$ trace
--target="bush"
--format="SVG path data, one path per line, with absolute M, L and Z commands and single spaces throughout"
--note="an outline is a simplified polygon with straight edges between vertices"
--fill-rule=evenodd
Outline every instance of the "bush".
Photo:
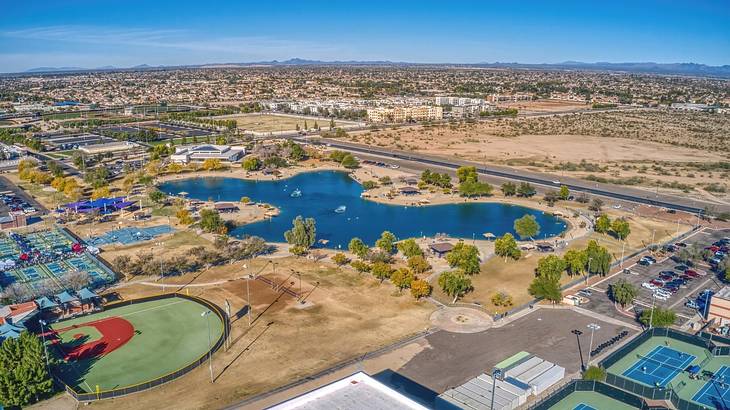
M 350 266 L 360 273 L 370 272 L 371 268 L 371 266 L 367 263 L 359 260 L 355 260 L 351 262 L 350 261 Z
M 411 284 L 411 291 L 410 289 L 411 294 L 415 299 L 419 299 L 430 295 L 432 291 L 432 287 L 427 281 L 419 279 L 415 279 Z
M 332 261 L 338 265 L 338 266 L 342 266 L 348 263 L 350 261 L 349 260 L 344 253 L 338 253 L 332 256 Z
M 606 370 L 598 366 L 593 365 L 587 368 L 583 374 L 583 380 L 604 381 L 606 378 Z

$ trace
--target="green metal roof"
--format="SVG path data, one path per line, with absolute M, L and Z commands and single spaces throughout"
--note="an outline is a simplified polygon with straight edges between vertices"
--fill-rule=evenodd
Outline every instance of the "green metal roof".
M 522 352 L 517 353 L 510 357 L 498 363 L 495 367 L 501 369 L 505 369 L 525 358 L 532 355 L 529 353 L 524 351 L 520 351 Z

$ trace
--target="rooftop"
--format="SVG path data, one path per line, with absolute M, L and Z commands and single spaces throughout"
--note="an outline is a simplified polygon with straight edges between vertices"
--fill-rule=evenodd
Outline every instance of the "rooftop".
M 291 409 L 322 410 L 337 409 L 360 410 L 380 410 L 403 409 L 426 410 L 425 407 L 404 396 L 362 372 L 358 372 L 350 376 L 299 396 L 272 407 L 268 410 L 287 410 Z

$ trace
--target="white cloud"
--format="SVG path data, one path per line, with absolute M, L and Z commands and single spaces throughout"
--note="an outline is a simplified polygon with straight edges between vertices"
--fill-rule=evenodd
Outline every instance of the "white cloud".
M 143 48 L 172 49 L 211 53 L 226 53 L 231 55 L 260 56 L 267 58 L 277 58 L 271 56 L 281 56 L 278 58 L 286 58 L 297 55 L 336 55 L 342 49 L 332 45 L 300 40 L 281 39 L 261 36 L 230 36 L 205 38 L 192 31 L 167 29 L 130 29 L 84 26 L 49 26 L 0 32 L 0 36 L 28 40 L 52 41 L 81 44 L 90 44 L 108 46 L 131 46 Z

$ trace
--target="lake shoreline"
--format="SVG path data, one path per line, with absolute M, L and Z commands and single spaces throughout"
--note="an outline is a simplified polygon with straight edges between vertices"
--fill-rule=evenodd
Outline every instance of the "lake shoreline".
M 533 214 L 539 212 L 562 223 L 563 229 L 557 233 L 546 230 L 550 235 L 543 239 L 552 241 L 561 238 L 574 238 L 582 235 L 579 221 L 573 217 L 573 211 L 564 209 L 559 206 L 551 208 L 544 206 L 536 206 L 535 200 L 515 200 L 516 198 L 505 199 L 496 196 L 485 198 L 467 199 L 454 194 L 438 197 L 427 190 L 420 196 L 431 198 L 428 203 L 414 203 L 414 198 L 397 196 L 392 198 L 385 198 L 374 195 L 376 190 L 367 191 L 371 197 L 362 196 L 358 199 L 365 199 L 372 203 L 409 208 L 429 208 L 440 205 L 483 204 L 498 204 L 523 208 Z M 269 175 L 264 179 L 259 172 L 246 175 L 245 171 L 235 172 L 231 170 L 223 171 L 212 171 L 171 175 L 160 179 L 159 186 L 165 183 L 183 181 L 202 178 L 230 178 L 247 181 L 275 181 L 282 182 L 290 178 L 306 173 L 331 171 L 346 174 L 351 181 L 356 182 L 362 191 L 362 181 L 374 178 L 373 169 L 364 167 L 354 172 L 349 172 L 341 167 L 333 166 L 325 167 L 298 167 L 288 170 L 285 176 L 278 178 Z M 240 224 L 232 214 L 230 219 L 236 221 L 236 228 L 240 228 L 269 220 L 267 216 L 255 220 L 247 219 L 246 223 Z M 512 219 L 510 215 L 510 220 L 496 219 L 501 226 L 494 232 L 499 235 L 502 230 L 510 231 Z M 450 234 L 448 239 L 455 239 L 474 240 L 475 233 L 470 232 L 468 236 L 460 236 L 453 231 L 445 230 Z M 267 202 L 266 198 L 260 198 L 252 197 L 254 201 L 268 203 L 279 211 L 282 204 Z M 400 173 L 412 178 L 414 174 L 388 169 L 389 173 Z M 480 232 L 475 234 L 481 240 L 484 232 Z M 242 209 L 253 205 L 238 204 Z M 426 232 L 441 228 L 426 228 Z M 551 224 L 544 224 L 543 229 L 547 227 Z M 376 171 L 383 171 L 380 167 Z M 198 194 L 198 198 L 205 195 Z M 238 202 L 228 200 L 225 202 Z

